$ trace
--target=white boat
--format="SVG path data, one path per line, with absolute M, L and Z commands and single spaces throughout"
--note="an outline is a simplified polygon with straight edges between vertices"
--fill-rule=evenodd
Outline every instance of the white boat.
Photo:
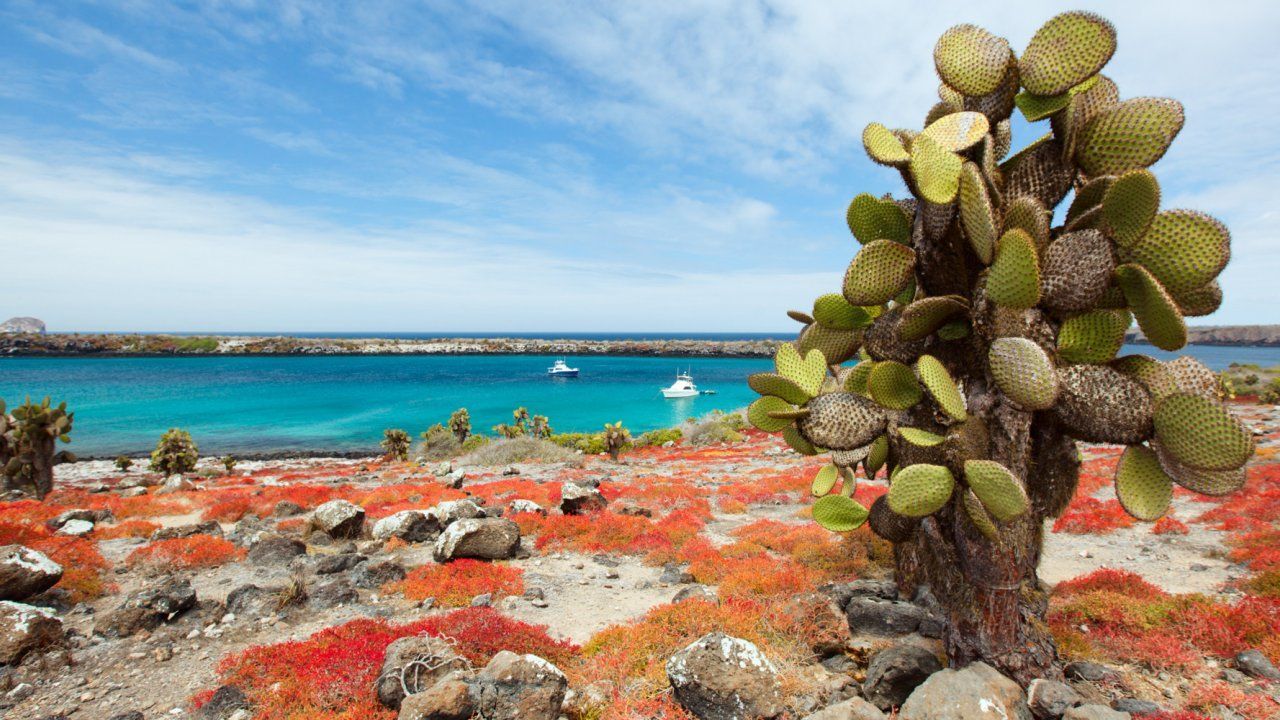
M 665 398 L 679 398 L 695 396 L 700 394 L 690 375 L 687 372 L 682 374 L 677 374 L 675 382 L 670 386 L 661 390 L 662 393 Z
M 553 367 L 547 368 L 547 375 L 555 377 L 577 377 L 579 374 L 579 369 L 569 367 L 563 358 L 555 360 Z

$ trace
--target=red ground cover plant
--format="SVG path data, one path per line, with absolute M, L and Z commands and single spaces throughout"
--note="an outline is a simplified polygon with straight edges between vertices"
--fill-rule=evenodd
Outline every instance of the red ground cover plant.
M 1108 534 L 1120 528 L 1130 527 L 1135 524 L 1134 518 L 1124 511 L 1117 500 L 1111 499 L 1103 501 L 1088 497 L 1075 499 L 1063 514 L 1054 523 L 1052 532 L 1076 534 Z
M 408 599 L 417 601 L 432 598 L 442 607 L 462 607 L 468 605 L 475 596 L 491 592 L 495 600 L 500 597 L 519 595 L 524 592 L 523 571 L 517 568 L 501 564 L 469 559 L 459 559 L 443 564 L 424 565 L 411 570 L 403 580 L 389 583 L 382 588 L 387 592 L 401 592 Z
M 1188 527 L 1183 523 L 1170 515 L 1167 515 L 1157 520 L 1152 526 L 1151 533 L 1159 535 L 1174 534 L 1187 535 L 1190 531 Z
M 68 592 L 68 599 L 73 603 L 95 599 L 112 591 L 114 587 L 105 580 L 104 575 L 111 567 L 98 550 L 96 542 L 80 537 L 57 536 L 42 525 L 20 524 L 0 521 L 0 545 L 20 544 L 39 551 L 63 567 L 64 575 L 55 588 Z
M 520 525 L 523 534 L 537 536 L 535 546 L 540 550 L 560 551 L 565 550 L 587 553 L 602 552 L 645 556 L 646 562 L 661 564 L 674 558 L 680 547 L 697 535 L 705 523 L 705 519 L 693 510 L 676 511 L 656 520 L 640 516 L 624 515 L 605 510 L 587 515 L 540 515 L 532 513 L 518 513 L 511 518 Z
M 254 704 L 256 720 L 394 720 L 397 713 L 381 706 L 373 691 L 387 645 L 399 637 L 421 634 L 450 637 L 457 651 L 479 667 L 500 650 L 536 654 L 564 668 L 571 663 L 578 646 L 548 637 L 543 628 L 508 619 L 491 608 L 468 608 L 396 626 L 381 620 L 359 619 L 320 631 L 307 639 L 255 647 L 228 657 L 219 664 L 220 682 L 239 686 Z M 208 699 L 211 693 L 203 692 L 192 700 L 198 706 Z
M 1241 717 L 1251 720 L 1274 720 L 1280 713 L 1280 703 L 1266 694 L 1259 693 L 1253 694 L 1247 693 L 1236 687 L 1221 681 L 1213 681 L 1195 686 L 1188 696 L 1186 703 L 1189 708 L 1209 713 L 1220 714 L 1219 707 L 1225 706 Z
M 101 541 L 125 538 L 144 538 L 148 537 L 162 526 L 157 523 L 138 519 L 130 519 L 108 527 L 96 527 L 93 534 L 94 538 Z
M 242 559 L 247 552 L 226 539 L 202 534 L 196 534 L 189 537 L 159 540 L 135 549 L 126 560 L 127 565 L 152 569 L 192 569 L 216 567 L 232 561 Z

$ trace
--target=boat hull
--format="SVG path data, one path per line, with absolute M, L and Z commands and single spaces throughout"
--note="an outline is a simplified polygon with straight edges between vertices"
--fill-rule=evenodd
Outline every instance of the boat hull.
M 664 397 L 670 399 L 696 396 L 700 394 L 698 390 L 671 390 L 663 389 L 662 393 Z
M 578 377 L 580 371 L 575 369 L 576 370 L 560 371 L 549 371 L 548 374 L 551 377 Z

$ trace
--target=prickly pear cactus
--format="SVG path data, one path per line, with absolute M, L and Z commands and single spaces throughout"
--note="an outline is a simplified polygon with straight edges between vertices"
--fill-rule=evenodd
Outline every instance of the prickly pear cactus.
M 178 428 L 172 428 L 163 434 L 151 454 L 149 466 L 152 471 L 161 473 L 166 477 L 193 471 L 199 458 L 198 447 L 188 432 Z
M 30 490 L 37 498 L 42 499 L 53 489 L 53 467 L 58 464 L 75 461 L 75 455 L 66 451 L 56 451 L 56 442 L 70 443 L 74 414 L 66 412 L 66 402 L 54 407 L 47 396 L 41 403 L 34 403 L 29 398 L 10 415 L 6 415 L 4 403 L 0 400 L 0 459 L 3 463 L 1 469 L 10 488 Z
M 385 453 L 387 459 L 395 461 L 404 461 L 408 459 L 411 442 L 409 434 L 402 429 L 394 428 L 384 429 L 384 437 L 380 444 Z
M 606 450 L 610 455 L 613 461 L 617 462 L 626 445 L 631 442 L 631 435 L 629 430 L 623 426 L 621 420 L 611 424 L 606 423 L 603 432 L 603 436 Z
M 1175 485 L 1214 496 L 1241 488 L 1253 436 L 1221 403 L 1217 376 L 1189 357 L 1166 363 L 1142 355 L 1116 356 L 1133 321 L 1157 348 L 1176 351 L 1186 343 L 1185 317 L 1211 314 L 1222 301 L 1216 278 L 1229 259 L 1229 233 L 1222 223 L 1198 211 L 1160 208 L 1160 187 L 1149 167 L 1162 157 L 1184 124 L 1182 105 L 1166 98 L 1121 99 L 1115 83 L 1100 73 L 1117 48 L 1112 24 L 1088 12 L 1067 12 L 1048 20 L 1018 57 L 1006 40 L 972 25 L 955 26 L 941 36 L 934 51 L 939 97 L 920 130 L 867 125 L 862 138 L 870 160 L 899 171 L 910 197 L 899 199 L 860 194 L 849 205 L 846 221 L 859 247 L 839 292 L 818 297 L 811 312 L 788 313 L 804 325 L 796 341 L 778 348 L 774 372 L 753 375 L 749 385 L 762 395 L 747 412 L 755 427 L 780 433 L 797 453 L 831 455 L 813 480 L 814 519 L 831 530 L 846 531 L 864 524 L 895 545 L 900 585 L 928 585 L 949 613 L 948 647 L 954 661 L 984 659 L 1020 680 L 1054 674 L 1057 653 L 1035 618 L 1044 612 L 1036 575 L 1044 519 L 1061 513 L 1075 490 L 1078 466 L 1076 440 L 1128 445 L 1115 473 L 1115 491 L 1125 511 L 1145 521 L 1165 514 Z M 858 469 L 868 479 L 883 471 L 890 480 L 887 496 L 868 509 L 853 499 Z M 1044 135 L 1011 156 L 1011 113 L 1034 123 L 1048 120 Z M 1054 209 L 1071 195 L 1062 224 L 1053 227 Z
M 452 413 L 448 421 L 449 430 L 454 434 L 460 444 L 465 442 L 468 437 L 471 433 L 471 425 L 469 413 L 466 408 L 460 408 Z

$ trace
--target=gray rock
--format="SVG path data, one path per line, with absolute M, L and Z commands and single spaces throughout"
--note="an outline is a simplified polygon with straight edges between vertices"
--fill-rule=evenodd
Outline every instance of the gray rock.
M 436 562 L 446 562 L 457 558 L 498 559 L 507 559 L 514 556 L 519 546 L 520 538 L 519 526 L 509 519 L 495 518 L 471 518 L 457 521 L 448 526 L 436 541 L 433 554 Z
M 504 650 L 496 654 L 470 684 L 478 715 L 489 720 L 556 720 L 560 715 L 568 685 L 565 675 L 553 664 L 535 655 L 520 655 Z
M 118 607 L 95 622 L 95 632 L 110 637 L 127 637 L 143 629 L 152 630 L 164 623 L 168 622 L 196 605 L 197 596 L 189 581 L 184 578 L 171 578 L 156 586 L 140 590 L 128 596 Z
M 145 717 L 141 711 L 131 711 L 111 716 L 108 720 L 145 720 Z
M 1223 668 L 1219 675 L 1221 679 L 1232 684 L 1243 685 L 1251 682 L 1249 676 L 1233 668 Z
M 46 608 L 28 605 L 3 599 L 0 603 L 0 665 L 14 665 L 29 653 L 40 650 L 60 642 L 63 637 L 62 622 L 53 611 Z
M 903 720 L 1033 720 L 1022 690 L 1018 684 L 984 663 L 976 662 L 958 670 L 949 668 L 935 673 L 912 693 L 901 707 L 898 717 Z
M 57 531 L 57 535 L 80 537 L 92 532 L 95 526 L 93 522 L 86 520 L 75 519 L 65 522 Z
M 442 502 L 426 511 L 426 515 L 434 519 L 440 529 L 446 528 L 450 525 L 460 520 L 476 518 L 482 516 L 482 511 L 479 505 L 471 500 L 461 499 Z
M 784 712 L 778 671 L 772 662 L 751 642 L 716 632 L 704 636 L 671 657 L 666 664 L 666 672 L 677 701 L 688 711 L 700 720 L 740 720 L 744 718 L 775 718 Z
M 248 711 L 253 708 L 246 696 L 237 686 L 223 685 L 216 690 L 207 703 L 194 713 L 194 717 L 198 720 L 230 720 L 237 711 Z
M 357 505 L 345 500 L 338 499 L 326 502 L 316 508 L 313 512 L 311 520 L 311 526 L 335 539 L 354 539 L 359 537 L 363 530 L 365 511 Z
M 547 510 L 541 506 L 534 502 L 526 499 L 514 499 L 507 506 L 507 510 L 508 514 L 528 513 L 537 514 L 543 516 L 547 516 Z
M 1116 676 L 1115 672 L 1103 665 L 1087 661 L 1080 661 L 1067 664 L 1064 669 L 1064 674 L 1068 679 L 1072 679 L 1093 682 L 1097 682 L 1114 679 Z
M 363 563 L 357 566 L 356 570 L 351 573 L 353 583 L 357 588 L 376 590 L 388 583 L 403 580 L 407 574 L 403 565 L 394 561 L 385 561 L 378 563 Z
M 437 519 L 416 510 L 404 510 L 379 520 L 374 525 L 372 529 L 372 535 L 374 539 L 384 541 L 393 538 L 399 538 L 408 542 L 416 543 L 436 538 L 440 531 L 440 525 Z
M 308 605 L 317 609 L 328 609 L 344 605 L 353 604 L 359 601 L 359 595 L 350 582 L 344 579 L 336 579 L 308 591 Z
M 1250 649 L 1238 653 L 1235 657 L 1236 668 L 1249 675 L 1257 678 L 1269 680 L 1280 680 L 1280 672 L 1266 656 L 1256 649 Z
M 221 527 L 218 522 L 210 520 L 202 523 L 161 528 L 152 533 L 150 540 L 153 541 L 191 537 L 198 534 L 202 534 L 219 537 L 223 535 Z
M 903 635 L 917 631 L 926 617 L 926 612 L 921 608 L 909 602 L 894 600 L 886 600 L 880 597 L 855 595 L 849 599 L 845 609 L 851 631 L 856 635 L 861 634 L 885 637 Z
M 246 584 L 236 588 L 227 595 L 226 606 L 228 612 L 244 617 L 266 616 L 275 613 L 280 601 L 280 589 L 263 588 L 252 584 Z
M 0 600 L 25 600 L 54 586 L 63 576 L 63 568 L 38 551 L 21 545 L 7 545 L 0 547 Z
M 296 539 L 275 535 L 268 535 L 261 538 L 250 546 L 247 557 L 252 564 L 261 566 L 284 565 L 294 558 L 306 554 L 306 545 Z
M 1039 720 L 1056 720 L 1061 717 L 1066 710 L 1083 702 L 1083 697 L 1071 687 L 1065 683 L 1046 679 L 1035 679 L 1027 686 L 1027 701 L 1033 715 Z
M 475 704 L 471 688 L 464 673 L 455 671 L 437 682 L 424 691 L 409 695 L 401 704 L 398 720 L 468 720 L 475 715 Z
M 157 495 L 191 491 L 196 489 L 195 484 L 181 475 L 177 475 L 172 477 L 166 478 L 159 488 L 155 492 Z
M 609 502 L 598 489 L 573 482 L 564 482 L 562 486 L 562 496 L 560 508 L 564 515 L 576 515 L 597 512 L 604 509 Z
M 318 575 L 336 574 L 350 569 L 362 563 L 367 562 L 368 558 L 363 555 L 352 553 L 344 553 L 335 555 L 323 556 L 316 564 L 314 572 Z
M 304 508 L 296 503 L 286 500 L 282 500 L 276 504 L 273 510 L 273 516 L 280 518 L 292 517 L 305 513 Z
M 673 604 L 689 600 L 701 600 L 713 603 L 718 603 L 719 599 L 715 590 L 703 584 L 693 584 L 682 588 L 676 592 L 671 601 Z
M 695 577 L 681 565 L 674 563 L 666 563 L 659 578 L 659 582 L 669 584 L 687 584 L 695 582 Z
M 804 720 L 883 720 L 886 716 L 872 704 L 859 697 L 853 697 L 825 708 L 815 713 L 805 716 Z
M 28 317 L 21 316 L 10 318 L 2 323 L 0 323 L 0 333 L 11 334 L 37 334 L 42 335 L 46 333 L 46 326 L 44 322 L 34 317 Z
M 862 686 L 863 696 L 880 710 L 887 711 L 902 704 L 918 686 L 934 673 L 942 669 L 942 665 L 934 654 L 916 645 L 908 643 L 899 643 L 876 654 L 868 667 L 865 680 Z
M 94 510 L 84 509 L 73 509 L 62 512 L 56 517 L 46 522 L 46 526 L 52 530 L 60 529 L 68 522 L 74 520 L 86 521 L 94 524 L 113 521 L 114 517 L 109 509 Z
M 1063 716 L 1063 720 L 1129 720 L 1131 716 L 1126 712 L 1121 712 L 1103 705 L 1095 704 L 1085 704 L 1068 709 Z
M 389 709 L 399 709 L 405 696 L 404 690 L 406 686 L 413 693 L 425 691 L 452 671 L 466 669 L 468 663 L 453 650 L 449 642 L 443 639 L 427 635 L 415 635 L 397 639 L 386 647 L 381 671 L 374 688 L 380 703 Z
M 1164 709 L 1159 705 L 1151 701 L 1135 698 L 1118 698 L 1111 701 L 1111 709 L 1121 712 L 1128 713 L 1132 715 L 1142 715 L 1163 712 Z

